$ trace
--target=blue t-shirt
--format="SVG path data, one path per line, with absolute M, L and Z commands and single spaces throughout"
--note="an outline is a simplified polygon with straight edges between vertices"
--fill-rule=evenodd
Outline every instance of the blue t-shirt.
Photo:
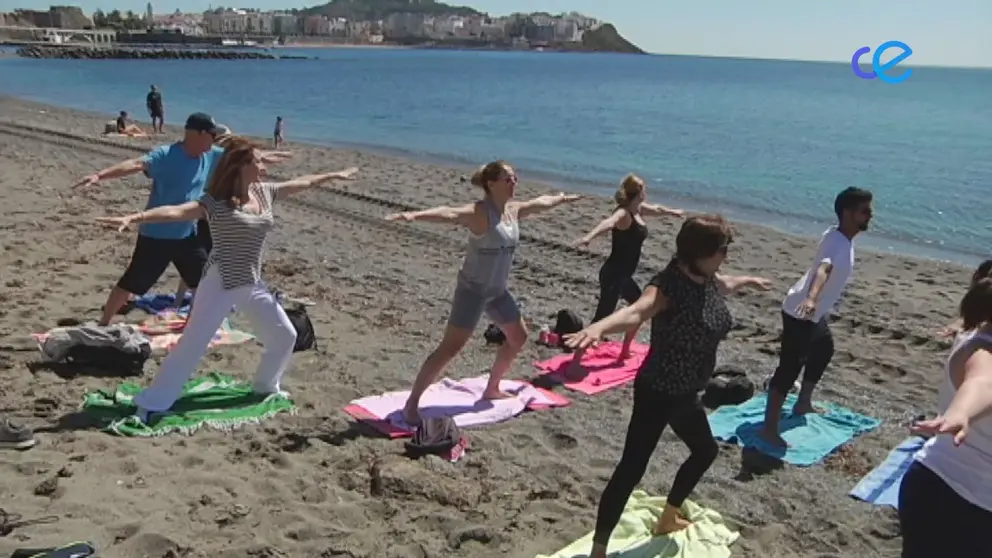
M 184 151 L 181 143 L 156 147 L 142 158 L 146 168 L 146 173 L 153 181 L 152 187 L 146 209 L 150 209 L 171 205 L 180 205 L 190 201 L 197 201 L 202 197 L 205 187 L 223 152 L 222 148 L 215 146 L 209 151 L 198 157 L 192 158 Z M 139 235 L 161 239 L 182 239 L 194 234 L 196 224 L 190 220 L 181 222 L 142 224 L 139 228 Z

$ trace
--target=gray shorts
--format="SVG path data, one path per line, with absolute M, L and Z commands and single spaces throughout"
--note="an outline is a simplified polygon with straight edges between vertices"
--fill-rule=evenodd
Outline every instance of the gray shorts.
M 483 294 L 475 291 L 459 283 L 456 287 L 453 298 L 451 311 L 448 321 L 448 325 L 462 329 L 475 330 L 484 312 L 497 326 L 520 321 L 521 315 L 515 299 L 509 292 L 505 290 L 493 296 Z

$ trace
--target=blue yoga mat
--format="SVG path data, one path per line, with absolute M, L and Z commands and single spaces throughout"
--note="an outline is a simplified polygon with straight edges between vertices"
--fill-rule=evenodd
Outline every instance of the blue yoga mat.
M 716 439 L 729 442 L 736 442 L 741 446 L 754 448 L 766 454 L 798 466 L 810 466 L 820 461 L 837 448 L 856 436 L 877 428 L 881 421 L 855 412 L 830 402 L 816 402 L 815 405 L 823 412 L 804 416 L 793 416 L 790 411 L 796 400 L 794 394 L 787 397 L 780 422 L 780 434 L 789 444 L 789 448 L 777 448 L 765 442 L 759 435 L 763 422 L 767 394 L 762 393 L 739 405 L 721 407 L 709 415 L 710 426 Z
M 922 447 L 926 441 L 922 438 L 914 436 L 908 438 L 890 452 L 884 461 L 861 480 L 849 494 L 860 500 L 877 505 L 889 506 L 898 509 L 898 500 L 901 481 L 905 473 L 912 463 L 915 455 Z

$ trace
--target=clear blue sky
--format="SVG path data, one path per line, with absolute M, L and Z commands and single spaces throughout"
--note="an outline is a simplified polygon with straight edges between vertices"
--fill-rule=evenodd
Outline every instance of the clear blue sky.
M 577 11 L 614 23 L 625 36 L 648 51 L 660 53 L 816 60 L 847 60 L 859 46 L 875 46 L 887 40 L 901 40 L 913 47 L 914 53 L 908 62 L 919 65 L 970 66 L 992 67 L 992 0 L 469 0 L 465 4 L 496 15 L 519 11 Z M 213 4 L 268 9 L 295 6 L 295 0 L 153 0 L 154 12 L 201 11 Z M 144 12 L 145 0 L 58 0 L 60 4 L 78 4 L 88 13 L 96 9 Z M 46 8 L 50 0 L 0 0 L 0 12 L 17 8 Z M 299 0 L 304 5 L 320 4 L 320 0 Z

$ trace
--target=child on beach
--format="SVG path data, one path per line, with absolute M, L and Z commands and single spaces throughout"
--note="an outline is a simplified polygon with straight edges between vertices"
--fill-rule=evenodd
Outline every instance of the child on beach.
M 193 373 L 220 325 L 234 307 L 246 313 L 264 349 L 254 380 L 254 391 L 262 393 L 279 393 L 281 379 L 291 359 L 297 333 L 282 307 L 261 279 L 261 266 L 266 238 L 274 223 L 272 203 L 291 194 L 329 182 L 352 179 L 358 168 L 336 172 L 304 176 L 281 183 L 260 183 L 265 168 L 259 146 L 245 138 L 233 138 L 224 150 L 209 181 L 206 193 L 198 200 L 175 205 L 166 205 L 124 216 L 98 219 L 123 231 L 135 224 L 189 222 L 204 218 L 209 221 L 214 241 L 187 324 L 177 345 L 166 357 L 151 384 L 134 398 L 140 420 L 146 421 L 149 413 L 167 411 L 180 396 L 183 386 Z
M 471 183 L 484 191 L 481 201 L 458 207 L 438 207 L 421 211 L 392 214 L 385 217 L 390 221 L 422 221 L 460 225 L 470 231 L 466 257 L 458 275 L 449 318 L 440 344 L 424 362 L 415 380 L 403 413 L 404 421 L 413 426 L 420 424 L 419 401 L 426 389 L 436 381 L 445 367 L 464 347 L 484 313 L 488 315 L 505 334 L 506 339 L 497 352 L 483 397 L 490 400 L 511 397 L 499 389 L 500 382 L 527 339 L 527 331 L 515 299 L 507 288 L 514 253 L 519 242 L 519 221 L 536 214 L 579 199 L 577 195 L 562 194 L 541 196 L 527 201 L 514 201 L 517 177 L 513 168 L 504 161 L 493 161 L 482 167 L 472 176 Z

